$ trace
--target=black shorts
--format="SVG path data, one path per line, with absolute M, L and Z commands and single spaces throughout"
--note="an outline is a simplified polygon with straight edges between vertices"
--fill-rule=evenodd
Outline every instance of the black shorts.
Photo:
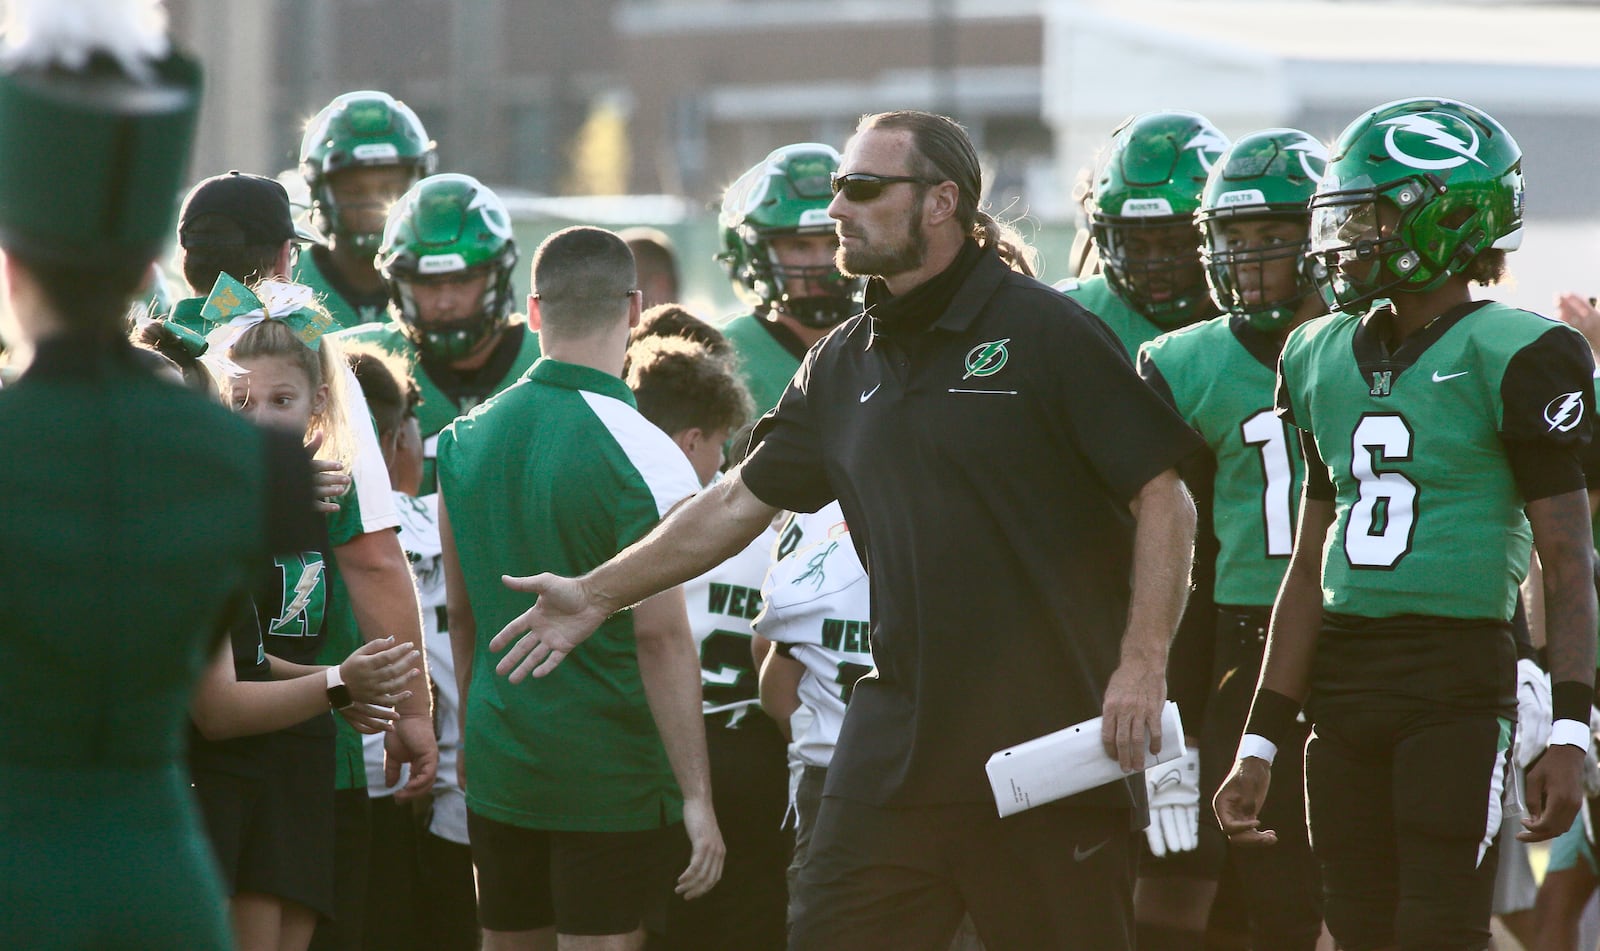
M 655 830 L 616 832 L 551 831 L 526 829 L 485 818 L 468 809 L 468 825 L 472 856 L 477 871 L 479 923 L 487 930 L 515 932 L 555 926 L 558 933 L 579 936 L 630 934 L 642 927 L 659 933 L 665 926 L 668 900 L 673 894 L 677 875 L 687 863 L 689 847 L 681 822 Z
M 709 716 L 706 721 L 707 744 L 716 814 L 726 848 L 722 880 L 707 894 L 690 902 L 674 895 L 670 903 L 667 928 L 663 939 L 651 945 L 651 951 L 713 951 L 726 948 L 742 951 L 780 951 L 785 946 L 788 893 L 786 874 L 795 846 L 794 834 L 784 828 L 789 778 L 785 741 L 772 720 L 758 711 L 750 711 L 735 729 L 722 726 Z
M 1242 894 L 1254 947 L 1290 950 L 1314 947 L 1322 929 L 1321 874 L 1310 848 L 1304 809 L 1304 749 L 1311 727 L 1299 722 L 1273 763 L 1270 791 L 1261 813 L 1262 827 L 1278 833 L 1278 843 L 1269 849 L 1227 848 L 1210 803 L 1234 762 L 1260 672 L 1270 608 L 1219 606 L 1215 645 L 1213 687 L 1200 740 L 1202 797 L 1200 835 L 1203 851 L 1211 841 L 1224 850 Z
M 1306 756 L 1307 799 L 1312 842 L 1324 875 L 1327 925 L 1341 947 L 1356 951 L 1398 945 L 1402 947 L 1483 948 L 1488 942 L 1503 788 L 1508 769 L 1510 722 L 1491 714 L 1443 710 L 1342 709 L 1318 713 Z
M 991 803 L 892 808 L 824 796 L 806 864 L 798 876 L 798 913 L 789 942 L 792 951 L 944 951 L 967 912 L 986 946 L 993 949 L 1114 951 L 1133 947 L 1132 899 L 1136 854 L 1128 810 L 1076 808 L 1052 803 L 1001 820 Z
M 331 738 L 277 732 L 268 736 L 262 773 L 255 779 L 196 769 L 193 784 L 203 819 L 229 894 L 260 893 L 299 903 L 324 916 L 333 913 L 333 812 L 334 761 Z

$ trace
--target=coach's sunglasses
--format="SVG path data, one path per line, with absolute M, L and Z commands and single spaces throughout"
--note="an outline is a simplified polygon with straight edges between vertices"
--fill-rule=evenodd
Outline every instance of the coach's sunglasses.
M 830 186 L 834 195 L 842 195 L 849 201 L 856 203 L 870 202 L 878 198 L 889 185 L 897 183 L 912 183 L 928 185 L 939 184 L 934 180 L 912 176 L 882 176 L 869 173 L 850 173 L 842 175 L 835 174 L 830 177 Z

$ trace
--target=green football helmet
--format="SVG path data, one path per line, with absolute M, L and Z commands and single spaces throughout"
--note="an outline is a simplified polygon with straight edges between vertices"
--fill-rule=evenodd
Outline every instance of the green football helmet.
M 356 167 L 400 166 L 411 170 L 412 184 L 433 171 L 436 161 L 435 146 L 415 113 L 404 103 L 383 92 L 366 90 L 341 94 L 309 121 L 300 149 L 300 170 L 312 195 L 312 221 L 318 231 L 363 250 L 376 250 L 382 232 L 353 232 L 342 224 L 329 184 L 330 175 Z
M 715 256 L 729 276 L 740 298 L 762 313 L 776 309 L 809 327 L 824 328 L 836 325 L 852 314 L 859 282 L 841 275 L 836 266 L 792 267 L 779 264 L 770 242 L 777 237 L 835 234 L 835 224 L 826 211 L 832 199 L 830 178 L 838 169 L 840 154 L 827 144 L 803 143 L 776 149 L 760 163 L 743 174 L 725 191 L 719 218 L 723 249 Z M 790 286 L 821 285 L 828 293 L 799 296 L 785 290 Z
M 1199 254 L 1200 235 L 1187 239 L 1208 173 L 1230 143 L 1206 118 L 1192 112 L 1174 111 L 1137 115 L 1119 126 L 1096 166 L 1088 208 L 1093 238 L 1106 280 L 1121 298 L 1159 327 L 1176 329 L 1211 311 Z
M 1214 302 L 1226 312 L 1243 318 L 1256 329 L 1270 333 L 1281 330 L 1292 321 L 1302 301 L 1316 290 L 1306 255 L 1310 248 L 1310 200 L 1326 166 L 1329 152 L 1318 139 L 1300 130 L 1277 128 L 1252 133 L 1237 140 L 1211 168 L 1196 216 L 1202 235 L 1201 255 Z M 1283 222 L 1294 227 L 1297 240 L 1250 247 L 1230 247 L 1229 227 L 1266 220 Z M 1268 263 L 1287 260 L 1295 261 L 1293 286 L 1273 299 L 1265 299 Z M 1253 291 L 1258 299 L 1248 300 Z
M 1472 105 L 1447 99 L 1417 98 L 1392 102 L 1370 110 L 1341 133 L 1324 177 L 1312 200 L 1312 255 L 1327 273 L 1318 276 L 1319 289 L 1330 308 L 1354 312 L 1391 293 L 1426 292 L 1469 267 L 1479 254 L 1489 249 L 1515 250 L 1521 242 L 1524 193 L 1520 148 L 1500 123 Z
M 411 188 L 390 210 L 376 264 L 387 283 L 396 316 L 408 338 L 425 358 L 448 362 L 467 356 L 492 334 L 507 324 L 514 305 L 510 281 L 518 259 L 510 215 L 502 200 L 470 175 L 447 173 L 426 177 Z M 460 279 L 482 273 L 488 276 L 477 312 L 466 319 L 432 320 L 421 315 L 414 295 L 414 285 L 428 281 Z

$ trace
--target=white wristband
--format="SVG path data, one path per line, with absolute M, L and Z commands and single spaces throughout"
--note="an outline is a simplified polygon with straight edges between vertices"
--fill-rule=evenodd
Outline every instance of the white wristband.
M 1269 765 L 1273 764 L 1277 751 L 1277 746 L 1269 740 L 1259 735 L 1246 733 L 1241 737 L 1236 756 L 1236 760 L 1241 760 L 1247 757 L 1255 757 L 1263 760 Z
M 1570 719 L 1560 719 L 1553 722 L 1549 737 L 1549 746 L 1560 745 L 1573 745 L 1587 752 L 1591 739 L 1591 733 L 1589 724 Z

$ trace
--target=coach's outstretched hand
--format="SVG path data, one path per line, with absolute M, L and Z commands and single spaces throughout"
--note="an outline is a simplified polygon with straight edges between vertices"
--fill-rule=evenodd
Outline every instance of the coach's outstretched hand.
M 1233 844 L 1243 846 L 1266 846 L 1278 842 L 1275 831 L 1261 829 L 1259 815 L 1270 785 L 1271 765 L 1259 757 L 1247 756 L 1236 762 L 1214 798 L 1213 807 L 1222 830 Z
M 529 675 L 543 677 L 556 669 L 567 655 L 591 635 L 610 613 L 597 606 L 582 580 L 546 573 L 527 577 L 501 576 L 507 588 L 538 595 L 534 606 L 507 624 L 490 642 L 491 651 L 507 650 L 496 666 L 496 672 L 519 684 Z
M 717 884 L 722 875 L 725 853 L 725 846 L 710 801 L 706 799 L 685 799 L 683 814 L 685 830 L 690 840 L 692 851 L 689 865 L 677 881 L 676 892 L 689 900 L 703 896 Z

